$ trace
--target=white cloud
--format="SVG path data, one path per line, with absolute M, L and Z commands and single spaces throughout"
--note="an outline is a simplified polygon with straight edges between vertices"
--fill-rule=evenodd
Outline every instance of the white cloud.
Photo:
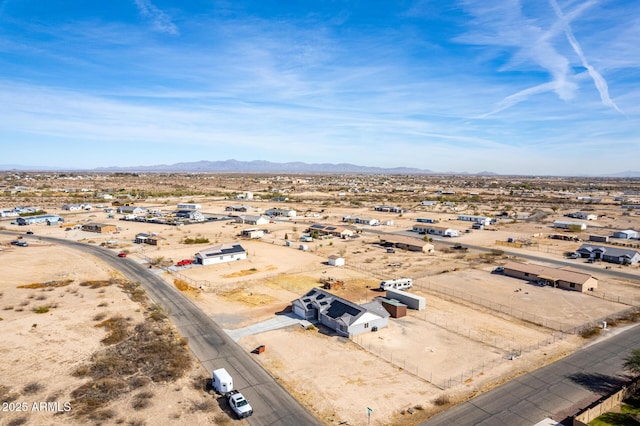
M 177 35 L 179 31 L 177 26 L 172 21 L 168 15 L 159 9 L 149 0 L 135 0 L 135 3 L 141 15 L 145 18 L 150 20 L 155 30 L 172 35 Z

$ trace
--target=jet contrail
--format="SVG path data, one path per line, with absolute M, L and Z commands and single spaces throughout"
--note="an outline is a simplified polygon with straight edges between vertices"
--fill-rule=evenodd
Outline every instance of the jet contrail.
M 556 0 L 549 0 L 556 14 L 560 20 L 566 36 L 573 49 L 580 59 L 583 65 L 587 70 L 593 81 L 604 105 L 609 106 L 624 115 L 624 114 L 609 96 L 608 86 L 604 78 L 593 66 L 589 64 L 582 50 L 562 12 Z

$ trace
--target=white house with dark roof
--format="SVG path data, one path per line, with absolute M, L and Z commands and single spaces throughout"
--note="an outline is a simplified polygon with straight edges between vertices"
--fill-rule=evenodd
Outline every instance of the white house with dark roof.
M 630 239 L 638 239 L 639 235 L 638 231 L 632 230 L 628 229 L 630 230 L 615 231 L 613 234 L 613 238 Z
M 588 258 L 612 263 L 623 264 L 634 264 L 640 262 L 640 253 L 636 250 L 613 247 L 584 244 L 575 251 L 583 258 Z
M 218 245 L 202 250 L 195 255 L 195 260 L 197 264 L 208 265 L 246 259 L 247 257 L 247 252 L 239 243 L 227 243 Z
M 271 221 L 267 216 L 257 215 L 240 215 L 236 217 L 235 222 L 238 223 L 252 225 L 262 225 L 267 224 Z
M 363 305 L 358 305 L 319 288 L 314 288 L 302 297 L 292 302 L 293 313 L 299 317 L 311 321 L 316 321 L 335 331 L 339 334 L 348 337 L 387 327 L 390 315 L 377 300 Z

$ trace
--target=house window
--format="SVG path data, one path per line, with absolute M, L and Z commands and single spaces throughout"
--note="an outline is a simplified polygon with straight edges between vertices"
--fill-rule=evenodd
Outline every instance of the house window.
M 369 323 L 365 323 L 364 326 L 365 330 L 367 328 L 369 328 Z
M 576 287 L 575 283 L 570 283 L 570 288 L 575 288 Z

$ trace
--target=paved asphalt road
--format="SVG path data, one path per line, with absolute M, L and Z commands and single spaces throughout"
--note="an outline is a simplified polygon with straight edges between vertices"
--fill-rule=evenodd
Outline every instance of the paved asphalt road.
M 118 258 L 112 250 L 68 240 L 34 235 L 44 241 L 68 246 L 99 258 L 121 272 L 132 281 L 140 283 L 151 299 L 166 308 L 172 322 L 183 336 L 188 338 L 191 350 L 209 372 L 217 368 L 226 368 L 233 378 L 236 389 L 240 390 L 250 402 L 255 414 L 246 420 L 252 425 L 288 425 L 293 426 L 321 424 L 262 368 L 253 357 L 238 345 L 210 318 L 206 315 L 194 304 L 173 287 L 142 265 L 128 258 Z M 2 232 L 6 234 L 15 235 L 14 233 Z
M 640 348 L 640 326 L 635 325 L 622 332 L 605 338 L 563 359 L 513 380 L 499 387 L 480 395 L 422 423 L 423 426 L 469 426 L 473 425 L 492 426 L 532 426 L 547 416 L 568 426 L 571 417 L 603 396 L 618 389 L 629 380 L 622 367 L 624 357 L 629 354 L 631 349 Z M 616 333 L 614 328 L 607 333 Z

